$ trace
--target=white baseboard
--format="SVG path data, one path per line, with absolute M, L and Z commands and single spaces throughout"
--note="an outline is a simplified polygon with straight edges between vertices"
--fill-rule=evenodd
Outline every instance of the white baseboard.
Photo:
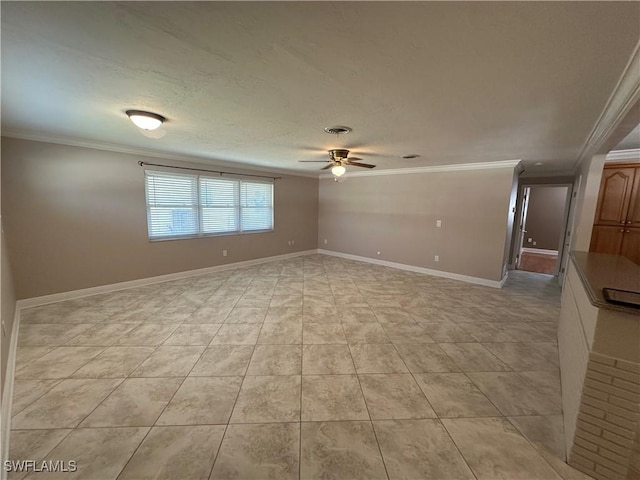
M 262 264 L 274 261 L 314 254 L 322 254 L 410 271 L 450 279 L 497 288 L 502 288 L 507 278 L 506 274 L 501 281 L 496 281 L 409 265 L 321 249 L 314 249 L 304 251 L 227 264 L 129 281 L 43 296 L 19 300 L 16 303 L 16 308 L 11 335 L 5 381 L 5 387 L 2 397 L 2 417 L 0 434 L 2 442 L 2 466 L 8 458 L 11 423 L 11 411 L 13 394 L 14 378 L 21 309 L 104 293 L 112 292 L 134 287 L 143 286 L 237 268 Z M 0 474 L 0 479 L 5 480 L 7 475 L 2 467 Z
M 54 303 L 99 294 L 113 292 L 130 288 L 143 286 L 175 280 L 238 268 L 257 265 L 274 261 L 288 259 L 318 253 L 316 249 L 303 251 L 244 261 L 198 269 L 179 272 L 134 280 L 99 286 L 19 300 L 18 304 L 20 308 L 26 308 Z
M 4 390 L 2 396 L 2 400 L 0 428 L 0 441 L 2 446 L 0 454 L 1 458 L 0 479 L 6 480 L 7 474 L 4 468 L 5 461 L 9 459 L 9 445 L 11 426 L 11 417 L 15 369 L 20 318 L 20 308 L 16 305 L 9 347 L 8 357 L 5 374 Z
M 9 348 L 4 390 L 2 396 L 0 431 L 1 451 L 0 480 L 6 480 L 7 474 L 3 468 L 5 460 L 8 460 L 11 423 L 11 415 L 18 337 L 21 309 L 33 307 L 104 293 L 112 292 L 134 287 L 149 285 L 167 281 L 192 277 L 227 270 L 262 264 L 274 261 L 293 258 L 318 253 L 317 249 L 297 252 L 221 265 L 129 281 L 43 296 L 17 300 Z
M 168 281 L 181 279 L 238 268 L 257 265 L 296 257 L 314 254 L 322 254 L 400 269 L 429 275 L 498 288 L 502 288 L 507 278 L 507 274 L 499 281 L 492 280 L 410 265 L 321 249 L 312 249 L 303 251 L 261 258 L 204 268 L 121 282 L 54 294 L 18 300 L 16 309 L 35 307 L 99 294 L 113 292 L 135 287 L 145 286 Z
M 495 288 L 502 288 L 507 278 L 507 274 L 499 281 L 492 280 L 448 272 L 430 269 L 422 267 L 404 264 L 383 260 L 360 256 L 322 249 L 318 249 L 318 253 L 358 261 L 395 268 L 433 276 L 457 280 L 469 283 L 487 286 Z
M 558 255 L 558 250 L 539 249 L 535 248 L 531 248 L 523 247 L 522 250 L 524 252 L 535 253 L 545 255 Z

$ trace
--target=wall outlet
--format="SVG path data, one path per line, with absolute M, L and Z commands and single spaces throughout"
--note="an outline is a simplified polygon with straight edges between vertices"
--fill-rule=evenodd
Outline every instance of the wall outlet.
M 291 240 L 291 244 L 292 246 L 295 245 L 295 240 Z
M 435 255 L 434 257 L 434 261 L 437 262 L 439 262 L 439 255 Z
M 532 240 L 532 238 L 528 238 L 527 241 L 528 243 L 532 243 L 533 238 Z
M 228 252 L 227 251 L 226 249 L 222 251 L 222 253 L 223 257 L 227 257 Z
M 381 255 L 381 251 L 377 251 L 377 255 L 380 256 Z
M 329 242 L 328 241 L 327 239 L 324 239 L 324 243 L 325 245 Z
M 534 246 L 538 244 L 537 243 L 536 241 L 533 241 L 533 244 Z
M 437 228 L 441 228 L 442 224 L 442 221 L 441 220 L 437 220 L 436 222 L 436 226 Z

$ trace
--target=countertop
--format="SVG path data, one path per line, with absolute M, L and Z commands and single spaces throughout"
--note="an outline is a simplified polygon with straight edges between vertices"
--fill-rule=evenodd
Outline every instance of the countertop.
M 609 303 L 604 299 L 602 289 L 609 288 L 640 292 L 640 266 L 628 259 L 619 255 L 585 252 L 571 252 L 571 258 L 591 302 L 595 307 L 625 312 L 640 317 L 640 310 L 632 307 L 626 307 Z

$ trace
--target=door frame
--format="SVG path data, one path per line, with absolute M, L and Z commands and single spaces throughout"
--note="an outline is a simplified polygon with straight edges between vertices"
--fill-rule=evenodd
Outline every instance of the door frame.
M 579 191 L 579 180 L 577 188 L 574 183 L 529 183 L 523 178 L 518 187 L 518 202 L 517 207 L 519 215 L 516 216 L 516 223 L 514 231 L 514 235 L 516 235 L 513 251 L 512 263 L 514 270 L 519 262 L 524 236 L 521 230 L 526 224 L 526 213 L 523 215 L 525 188 L 540 187 L 567 187 L 567 195 L 565 200 L 564 213 L 564 219 L 559 237 L 558 254 L 558 260 L 554 274 L 559 279 L 559 283 L 562 284 L 562 279 L 563 269 L 566 265 L 570 250 L 566 245 L 567 233 L 570 237 L 573 231 L 573 223 L 575 220 L 575 208 L 572 208 L 572 201 L 575 197 L 573 193 Z M 569 227 L 570 213 L 573 213 L 572 223 Z
M 523 185 L 522 194 L 520 201 L 519 214 L 517 218 L 515 251 L 516 253 L 513 263 L 514 269 L 518 269 L 521 260 L 522 252 L 526 230 L 526 220 L 528 211 L 528 207 L 530 195 L 530 186 Z

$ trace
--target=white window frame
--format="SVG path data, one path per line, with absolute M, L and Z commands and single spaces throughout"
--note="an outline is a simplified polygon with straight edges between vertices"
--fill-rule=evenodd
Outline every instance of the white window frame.
M 237 230 L 213 233 L 209 233 L 203 232 L 204 228 L 203 223 L 203 208 L 212 208 L 203 205 L 201 194 L 201 178 L 218 180 L 221 176 L 177 173 L 155 170 L 145 170 L 145 178 L 144 183 L 147 220 L 147 234 L 150 242 L 201 238 L 223 236 L 253 234 L 274 232 L 275 227 L 274 212 L 275 208 L 274 203 L 274 193 L 275 187 L 274 182 L 255 180 L 244 180 L 231 177 L 224 177 L 225 181 L 236 182 L 235 191 L 237 191 L 237 198 L 234 206 L 238 229 Z M 150 212 L 152 207 L 149 202 L 149 190 L 147 181 L 147 177 L 152 176 L 156 174 L 195 178 L 197 203 L 195 206 L 197 228 L 198 232 L 194 234 L 166 235 L 156 236 L 151 236 L 151 217 Z M 267 229 L 251 230 L 245 229 L 242 224 L 242 207 L 243 209 L 242 186 L 243 183 L 258 184 L 265 184 L 271 186 L 270 192 L 271 196 L 270 201 L 270 206 L 265 208 L 270 209 L 270 223 L 271 227 Z M 176 208 L 186 208 L 182 205 L 175 205 Z M 168 204 L 167 208 L 172 208 Z

